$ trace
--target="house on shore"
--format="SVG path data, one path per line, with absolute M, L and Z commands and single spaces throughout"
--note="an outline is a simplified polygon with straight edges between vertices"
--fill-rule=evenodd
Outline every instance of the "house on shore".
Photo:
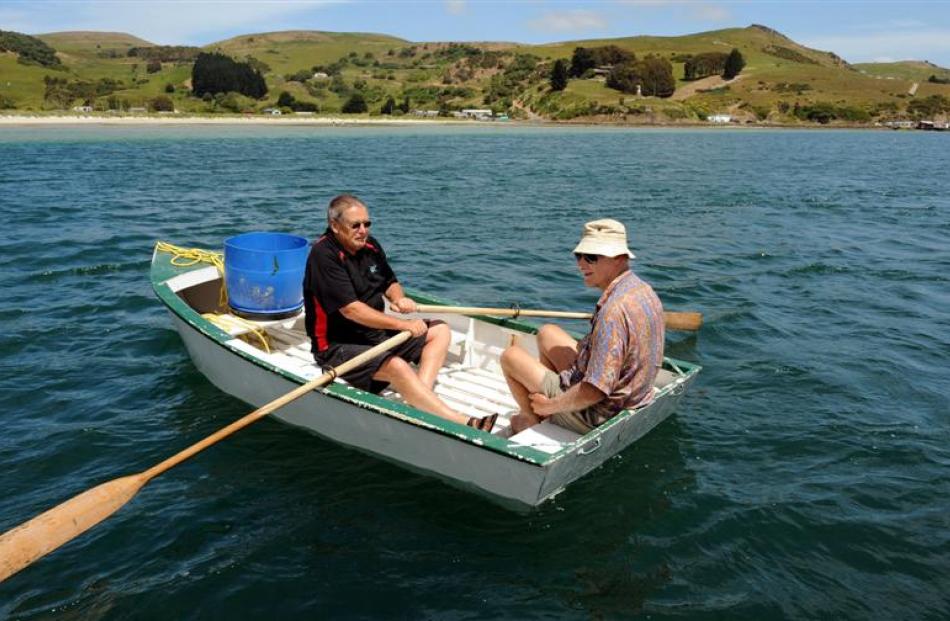
M 493 115 L 492 109 L 462 109 L 461 112 L 462 116 L 466 118 L 470 118 L 478 120 L 490 120 Z
M 724 124 L 729 124 L 732 120 L 731 115 L 723 114 L 716 114 L 707 116 L 707 121 L 711 123 Z

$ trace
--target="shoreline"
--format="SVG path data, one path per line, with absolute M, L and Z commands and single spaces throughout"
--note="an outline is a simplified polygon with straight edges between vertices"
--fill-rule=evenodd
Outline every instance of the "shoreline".
M 11 126 L 109 125 L 116 126 L 143 125 L 219 125 L 242 126 L 320 126 L 325 127 L 354 126 L 391 126 L 406 127 L 410 126 L 497 127 L 511 126 L 518 127 L 590 127 L 676 129 L 719 129 L 764 130 L 769 129 L 814 130 L 844 129 L 859 130 L 893 130 L 884 126 L 834 124 L 816 125 L 765 123 L 742 124 L 738 123 L 721 124 L 698 121 L 659 123 L 643 123 L 607 120 L 569 120 L 565 121 L 539 120 L 479 121 L 469 119 L 400 117 L 394 118 L 364 117 L 311 116 L 299 117 L 295 116 L 191 115 L 105 115 L 83 114 L 0 114 L 0 127 Z
M 18 114 L 8 115 L 0 113 L 0 126 L 96 124 L 101 125 L 160 125 L 177 124 L 194 125 L 198 124 L 221 125 L 266 125 L 275 126 L 306 125 L 329 126 L 360 125 L 495 125 L 490 123 L 453 119 L 393 118 L 395 119 L 330 117 L 281 117 L 228 115 L 212 116 L 188 115 L 125 115 L 121 116 L 107 115 L 75 114 L 38 115 Z

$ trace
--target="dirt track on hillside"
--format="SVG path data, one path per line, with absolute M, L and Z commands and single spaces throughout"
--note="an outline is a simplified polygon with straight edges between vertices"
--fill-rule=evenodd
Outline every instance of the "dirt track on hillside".
M 685 100 L 699 91 L 712 89 L 731 84 L 741 79 L 742 75 L 737 76 L 731 80 L 725 80 L 720 76 L 711 76 L 690 82 L 676 90 L 670 99 L 677 101 Z

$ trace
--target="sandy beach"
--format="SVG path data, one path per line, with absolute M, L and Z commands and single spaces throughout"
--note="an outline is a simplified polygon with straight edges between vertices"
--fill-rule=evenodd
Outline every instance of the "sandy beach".
M 418 125 L 446 125 L 495 126 L 503 123 L 446 118 L 397 118 L 326 116 L 301 116 L 293 115 L 279 116 L 223 115 L 207 116 L 172 114 L 132 115 L 58 114 L 54 115 L 36 114 L 0 114 L 0 126 L 87 124 L 113 125 L 186 124 L 193 125 L 264 125 L 277 126 L 300 125 L 335 126 L 360 125 L 393 125 L 397 126 Z

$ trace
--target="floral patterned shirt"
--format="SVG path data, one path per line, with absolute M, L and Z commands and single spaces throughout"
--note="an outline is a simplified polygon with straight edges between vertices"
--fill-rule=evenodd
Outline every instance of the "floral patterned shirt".
M 561 384 L 565 390 L 582 380 L 591 384 L 607 395 L 606 399 L 578 414 L 593 426 L 599 425 L 623 410 L 643 406 L 652 400 L 654 383 L 658 370 L 662 364 L 665 338 L 665 325 L 662 304 L 650 285 L 628 270 L 611 282 L 600 297 L 591 324 L 591 332 L 578 343 L 578 356 L 573 366 L 560 374 Z

